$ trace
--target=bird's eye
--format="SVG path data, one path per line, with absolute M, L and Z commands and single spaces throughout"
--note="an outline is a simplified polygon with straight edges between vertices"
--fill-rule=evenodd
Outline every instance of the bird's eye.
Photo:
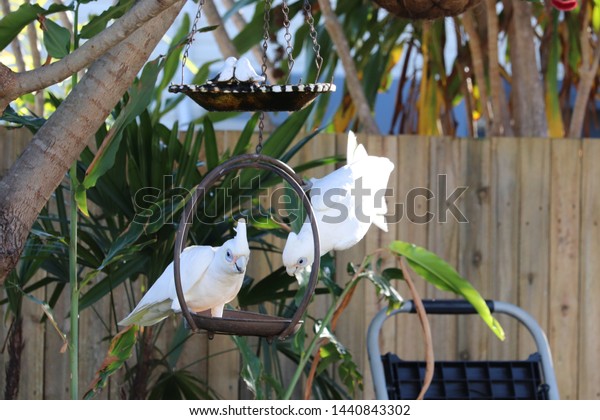
M 298 260 L 298 264 L 301 265 L 307 264 L 306 263 L 306 258 L 304 257 L 300 257 Z
M 232 250 L 227 250 L 226 253 L 226 257 L 227 261 L 231 262 L 233 259 L 233 255 L 231 251 Z

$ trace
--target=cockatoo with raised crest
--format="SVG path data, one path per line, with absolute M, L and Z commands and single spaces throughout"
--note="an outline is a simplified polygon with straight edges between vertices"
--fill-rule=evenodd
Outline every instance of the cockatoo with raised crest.
M 345 250 L 357 244 L 366 234 L 372 223 L 387 232 L 385 217 L 387 210 L 385 199 L 387 186 L 394 164 L 386 157 L 369 156 L 363 145 L 358 143 L 354 133 L 349 131 L 347 149 L 347 164 L 320 179 L 313 178 L 309 180 L 311 186 L 310 197 L 319 230 L 321 256 L 333 250 Z M 295 275 L 314 262 L 314 252 L 312 230 L 308 217 L 298 234 L 291 232 L 288 236 L 282 255 L 283 263 L 289 275 Z
M 212 317 L 222 317 L 225 304 L 231 301 L 237 296 L 242 284 L 250 252 L 247 240 L 246 223 L 244 219 L 240 219 L 237 225 L 235 237 L 226 241 L 221 247 L 201 246 L 191 246 L 184 249 L 180 256 L 181 278 L 181 284 L 185 300 L 191 312 L 210 310 Z M 164 319 L 173 313 L 182 311 L 177 297 L 174 279 L 174 264 L 172 261 L 143 297 L 135 308 L 126 318 L 118 323 L 122 326 L 136 324 L 142 326 L 152 325 Z

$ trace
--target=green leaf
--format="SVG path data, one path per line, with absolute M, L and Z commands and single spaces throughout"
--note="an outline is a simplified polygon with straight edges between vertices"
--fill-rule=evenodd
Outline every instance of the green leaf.
M 484 321 L 490 328 L 501 340 L 505 340 L 505 334 L 500 324 L 492 315 L 485 301 L 478 292 L 467 280 L 463 278 L 446 262 L 435 254 L 419 246 L 401 241 L 393 241 L 389 247 L 392 252 L 405 257 L 408 261 L 412 269 L 426 280 L 441 290 L 454 292 L 456 294 L 462 296 L 472 304 Z
M 164 67 L 163 76 L 160 84 L 157 88 L 157 90 L 161 91 L 165 90 L 173 78 L 177 70 L 181 68 L 180 60 L 180 49 L 187 38 L 187 35 L 189 31 L 190 23 L 189 15 L 187 13 L 183 15 L 183 20 L 169 47 L 169 51 L 167 57 Z
M 207 168 L 209 171 L 216 167 L 219 163 L 219 159 L 217 143 L 214 127 L 211 120 L 209 116 L 206 116 L 203 121 L 204 127 L 204 137 L 206 158 Z
M 137 341 L 138 326 L 132 325 L 123 330 L 112 339 L 106 356 L 100 368 L 97 372 L 94 380 L 85 394 L 83 398 L 87 400 L 92 398 L 100 392 L 105 386 L 109 378 L 120 369 L 131 356 L 133 348 Z
M 113 243 L 106 255 L 102 263 L 98 269 L 101 270 L 105 268 L 109 264 L 120 254 L 126 249 L 134 244 L 140 237 L 144 231 L 145 225 L 132 221 L 129 225 Z
M 5 16 L 0 21 L 0 50 L 4 50 L 21 31 L 24 28 L 30 23 L 35 21 L 38 17 L 40 15 L 44 16 L 62 11 L 73 10 L 72 6 L 68 6 L 56 4 L 52 4 L 47 10 L 36 4 L 24 3 L 17 10 L 12 12 Z
M 101 280 L 87 291 L 81 298 L 79 307 L 81 311 L 97 302 L 105 296 L 112 290 L 128 279 L 142 272 L 146 272 L 147 268 L 151 261 L 146 256 L 138 256 L 138 258 L 134 259 L 130 262 L 123 264 L 118 268 L 111 271 L 109 275 Z
M 124 129 L 141 114 L 142 114 L 151 102 L 155 84 L 159 73 L 165 61 L 158 58 L 145 65 L 140 78 L 136 84 L 128 90 L 129 100 L 115 121 L 104 141 L 100 150 L 88 168 L 83 184 L 87 190 L 96 185 L 98 178 L 108 171 L 113 166 L 123 133 Z
M 45 314 L 47 318 L 58 334 L 63 342 L 63 346 L 68 345 L 67 335 L 61 330 L 56 321 L 53 309 L 50 306 L 47 302 L 43 301 L 28 293 L 23 295 L 36 304 L 40 305 Z
M 183 370 L 178 370 L 174 371 L 170 370 L 160 375 L 156 383 L 152 388 L 148 398 L 152 400 L 178 400 L 180 399 L 195 400 L 217 399 L 215 393 L 208 388 L 203 382 L 190 372 Z
M 382 295 L 386 301 L 391 311 L 398 308 L 403 304 L 403 299 L 399 292 L 390 284 L 389 278 L 388 277 L 372 272 L 367 277 L 375 286 L 377 290 L 378 294 Z
M 600 33 L 600 1 L 596 0 L 594 2 L 594 4 L 592 14 L 592 23 L 594 30 L 595 34 Z
M 58 59 L 62 58 L 69 54 L 70 50 L 70 45 L 71 35 L 69 31 L 56 23 L 49 19 L 45 19 L 42 26 L 43 30 L 43 43 L 49 55 Z
M 285 181 L 280 201 L 283 200 L 283 206 L 289 218 L 291 227 L 293 232 L 298 233 L 301 229 L 307 217 L 306 210 L 300 198 L 292 187 Z
M 263 367 L 261 361 L 251 349 L 245 337 L 237 336 L 230 336 L 236 345 L 242 357 L 242 369 L 240 374 L 250 391 L 254 393 L 256 399 L 264 399 L 262 388 L 260 387 L 261 379 L 263 375 Z
M 260 113 L 255 113 L 249 120 L 245 126 L 237 142 L 233 151 L 232 155 L 235 156 L 247 153 L 251 139 L 257 124 L 260 117 Z
M 34 135 L 46 121 L 46 119 L 38 117 L 26 116 L 18 115 L 16 111 L 12 107 L 8 106 L 2 115 L 2 120 L 13 123 L 18 124 L 29 129 Z
M 81 30 L 79 36 L 84 39 L 89 39 L 103 31 L 111 20 L 121 17 L 134 4 L 135 0 L 120 0 L 115 6 L 111 6 L 99 15 L 91 18 L 85 26 Z
M 84 215 L 89 217 L 89 213 L 87 205 L 87 196 L 85 187 L 81 184 L 78 184 L 76 190 L 75 194 L 75 198 L 78 208 Z

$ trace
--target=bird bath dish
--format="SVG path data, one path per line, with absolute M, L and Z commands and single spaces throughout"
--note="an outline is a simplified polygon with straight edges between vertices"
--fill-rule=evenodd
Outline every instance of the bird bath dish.
M 299 111 L 314 101 L 320 93 L 333 92 L 337 89 L 333 83 L 320 83 L 281 85 L 265 85 L 265 77 L 257 74 L 252 67 L 248 59 L 242 58 L 238 60 L 233 57 L 228 57 L 225 62 L 222 69 L 214 78 L 201 85 L 169 85 L 169 92 L 185 94 L 208 111 L 254 111 L 258 110 L 270 112 L 287 111 Z
M 301 84 L 293 85 L 258 85 L 250 83 L 220 84 L 207 83 L 202 85 L 170 85 L 169 91 L 175 93 L 182 93 L 186 95 L 208 111 L 254 111 L 258 109 L 269 112 L 288 111 L 299 111 L 314 101 L 320 93 L 335 92 L 335 85 L 330 83 Z

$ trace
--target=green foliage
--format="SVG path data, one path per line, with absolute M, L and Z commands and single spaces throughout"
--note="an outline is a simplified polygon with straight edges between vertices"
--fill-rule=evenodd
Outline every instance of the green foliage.
M 43 38 L 43 42 L 47 52 L 51 56 L 59 59 L 64 57 L 70 53 L 71 47 L 71 33 L 66 29 L 49 19 L 45 19 L 42 26 L 44 34 Z
M 87 24 L 83 26 L 80 32 L 80 37 L 84 39 L 89 39 L 103 31 L 108 26 L 109 22 L 122 16 L 135 2 L 135 0 L 119 0 L 116 4 L 109 7 L 99 15 L 91 17 Z
M 119 370 L 122 365 L 131 357 L 134 346 L 137 340 L 138 328 L 135 324 L 124 329 L 112 338 L 109 349 L 100 369 L 97 372 L 94 380 L 88 390 L 84 395 L 83 399 L 90 399 L 100 391 L 106 384 L 110 376 Z
M 17 10 L 10 13 L 0 19 L 0 50 L 5 49 L 10 43 L 28 24 L 35 21 L 40 16 L 45 16 L 63 11 L 72 10 L 72 6 L 67 6 L 60 4 L 52 4 L 46 10 L 37 4 L 23 3 Z
M 499 339 L 504 340 L 505 336 L 504 332 L 500 324 L 492 315 L 485 301 L 478 292 L 467 280 L 462 277 L 446 262 L 435 254 L 421 247 L 408 243 L 400 241 L 394 241 L 389 247 L 392 252 L 398 255 L 405 257 L 413 270 L 427 281 L 431 283 L 440 290 L 452 292 L 463 297 L 471 303 L 485 322 Z

